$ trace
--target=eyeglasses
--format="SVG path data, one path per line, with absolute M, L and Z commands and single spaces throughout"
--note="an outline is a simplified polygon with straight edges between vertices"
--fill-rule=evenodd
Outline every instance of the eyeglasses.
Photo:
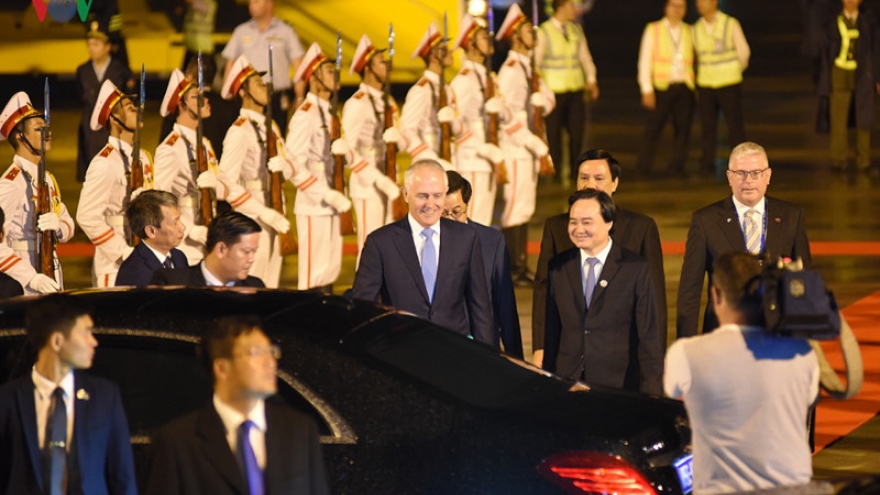
M 763 169 L 750 171 L 736 170 L 727 170 L 728 173 L 732 173 L 738 180 L 744 180 L 747 175 L 753 180 L 757 180 L 761 178 L 764 172 L 769 171 L 769 167 Z
M 234 353 L 232 357 L 248 357 L 253 358 L 271 356 L 275 358 L 276 360 L 281 358 L 282 354 L 281 348 L 275 344 L 268 347 L 261 347 L 255 346 L 238 353 Z
M 449 219 L 454 220 L 458 220 L 462 218 L 466 217 L 468 211 L 456 208 L 452 210 L 444 210 L 443 217 Z

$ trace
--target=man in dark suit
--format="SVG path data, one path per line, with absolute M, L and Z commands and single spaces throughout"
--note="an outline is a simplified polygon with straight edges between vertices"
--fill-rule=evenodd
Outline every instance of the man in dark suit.
M 811 266 L 811 256 L 802 212 L 799 207 L 778 199 L 765 196 L 772 172 L 765 149 L 752 141 L 740 144 L 731 151 L 727 173 L 732 196 L 694 212 L 688 236 L 678 292 L 676 329 L 678 338 L 698 335 L 701 296 L 706 275 L 709 279 L 707 291 L 712 287 L 713 262 L 720 254 L 731 251 L 748 251 L 754 254 L 765 253 L 773 257 L 802 258 L 806 269 Z M 709 333 L 719 325 L 709 299 L 703 319 L 703 333 Z
M 447 176 L 440 164 L 433 160 L 420 160 L 411 165 L 405 175 L 404 198 L 408 205 L 409 213 L 406 218 L 375 230 L 366 238 L 353 286 L 353 297 L 386 304 L 411 313 L 461 334 L 491 345 L 495 342 L 491 302 L 484 271 L 481 245 L 475 229 L 459 223 L 441 218 L 448 186 Z
M 215 326 L 202 335 L 201 349 L 206 368 L 213 378 L 214 390 L 213 400 L 201 408 L 173 421 L 161 429 L 154 439 L 151 465 L 146 490 L 146 495 L 179 495 L 200 494 L 223 495 L 322 495 L 328 493 L 323 459 L 316 426 L 312 419 L 291 409 L 281 401 L 268 399 L 277 392 L 277 361 L 281 352 L 262 331 L 259 321 L 252 317 L 232 316 L 218 319 Z
M 29 340 L 37 351 L 37 359 L 31 372 L 0 387 L 0 493 L 19 495 L 69 494 L 74 495 L 136 495 L 137 491 L 129 430 L 118 387 L 110 381 L 88 375 L 80 371 L 91 367 L 97 342 L 92 333 L 93 323 L 87 308 L 67 294 L 52 294 L 34 302 L 27 310 L 26 327 Z
M 658 227 L 652 218 L 642 214 L 616 207 L 616 213 L 611 235 L 615 242 L 649 260 L 660 327 L 666 330 L 667 316 L 665 279 L 661 244 Z M 547 291 L 547 278 L 549 261 L 556 255 L 574 247 L 568 233 L 569 216 L 567 212 L 548 218 L 545 223 L 536 273 L 533 300 L 532 327 L 534 357 L 533 361 L 537 366 L 541 365 L 544 346 L 545 318 L 545 307 Z M 589 188 L 600 190 L 611 196 L 617 190 L 621 171 L 620 163 L 607 151 L 596 149 L 587 151 L 578 158 L 577 190 L 583 190 Z
M 198 264 L 191 267 L 186 266 L 172 269 L 166 268 L 156 270 L 149 285 L 218 286 L 238 286 L 264 288 L 264 283 L 258 278 L 248 275 L 248 271 L 253 263 L 259 243 L 259 234 L 262 230 L 259 224 L 249 217 L 237 212 L 230 212 L 215 218 L 209 227 L 206 244 L 207 256 Z
M 142 287 L 149 284 L 155 271 L 161 268 L 189 267 L 185 254 L 177 248 L 185 234 L 185 228 L 180 219 L 181 215 L 176 196 L 166 191 L 148 190 L 143 192 L 134 199 L 126 211 L 126 215 L 131 229 L 142 240 L 135 247 L 130 256 L 123 261 L 117 274 L 116 285 L 121 286 L 129 285 Z
M 15 279 L 4 272 L 0 270 L 0 300 L 25 294 L 22 285 Z M 5 225 L 5 214 L 1 207 L 0 209 L 0 246 L 5 246 L 5 233 L 2 226 Z
M 470 225 L 476 230 L 482 249 L 484 270 L 492 302 L 493 315 L 494 343 L 497 348 L 501 342 L 505 352 L 513 356 L 523 359 L 522 339 L 508 252 L 504 234 L 495 229 L 474 222 L 467 217 L 468 204 L 472 196 L 472 185 L 456 171 L 446 171 L 449 183 L 443 217 Z
M 615 206 L 609 194 L 593 189 L 586 189 L 575 193 L 570 199 L 569 235 L 575 247 L 556 255 L 549 263 L 546 315 L 544 368 L 567 379 L 584 381 L 589 384 L 625 388 L 658 395 L 662 394 L 663 361 L 665 352 L 666 332 L 658 323 L 651 266 L 647 259 L 613 241 L 610 235 L 615 216 Z M 638 370 L 637 379 L 632 377 L 634 370 Z

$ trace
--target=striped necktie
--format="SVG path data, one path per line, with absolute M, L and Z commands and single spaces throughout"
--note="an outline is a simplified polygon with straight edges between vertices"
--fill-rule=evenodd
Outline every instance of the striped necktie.
M 743 229 L 745 234 L 747 250 L 753 254 L 759 254 L 761 248 L 760 231 L 757 220 L 760 216 L 757 210 L 753 209 L 748 209 L 745 214 L 745 218 L 743 222 Z

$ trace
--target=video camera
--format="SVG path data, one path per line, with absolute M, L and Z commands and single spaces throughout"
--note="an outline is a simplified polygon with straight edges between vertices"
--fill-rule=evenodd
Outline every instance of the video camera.
M 841 322 L 838 306 L 833 294 L 827 290 L 819 273 L 813 270 L 804 270 L 802 259 L 793 260 L 781 258 L 774 261 L 768 257 L 763 261 L 764 269 L 761 275 L 761 286 L 766 330 L 778 336 L 819 340 L 835 340 L 840 336 Z

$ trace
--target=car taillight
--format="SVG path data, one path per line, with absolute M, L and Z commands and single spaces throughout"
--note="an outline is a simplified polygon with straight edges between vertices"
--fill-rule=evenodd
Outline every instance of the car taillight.
M 656 495 L 656 491 L 640 473 L 625 461 L 617 457 L 597 452 L 563 452 L 552 456 L 542 461 L 536 468 L 541 474 L 562 488 L 568 493 L 576 495 L 592 494 L 643 495 Z

